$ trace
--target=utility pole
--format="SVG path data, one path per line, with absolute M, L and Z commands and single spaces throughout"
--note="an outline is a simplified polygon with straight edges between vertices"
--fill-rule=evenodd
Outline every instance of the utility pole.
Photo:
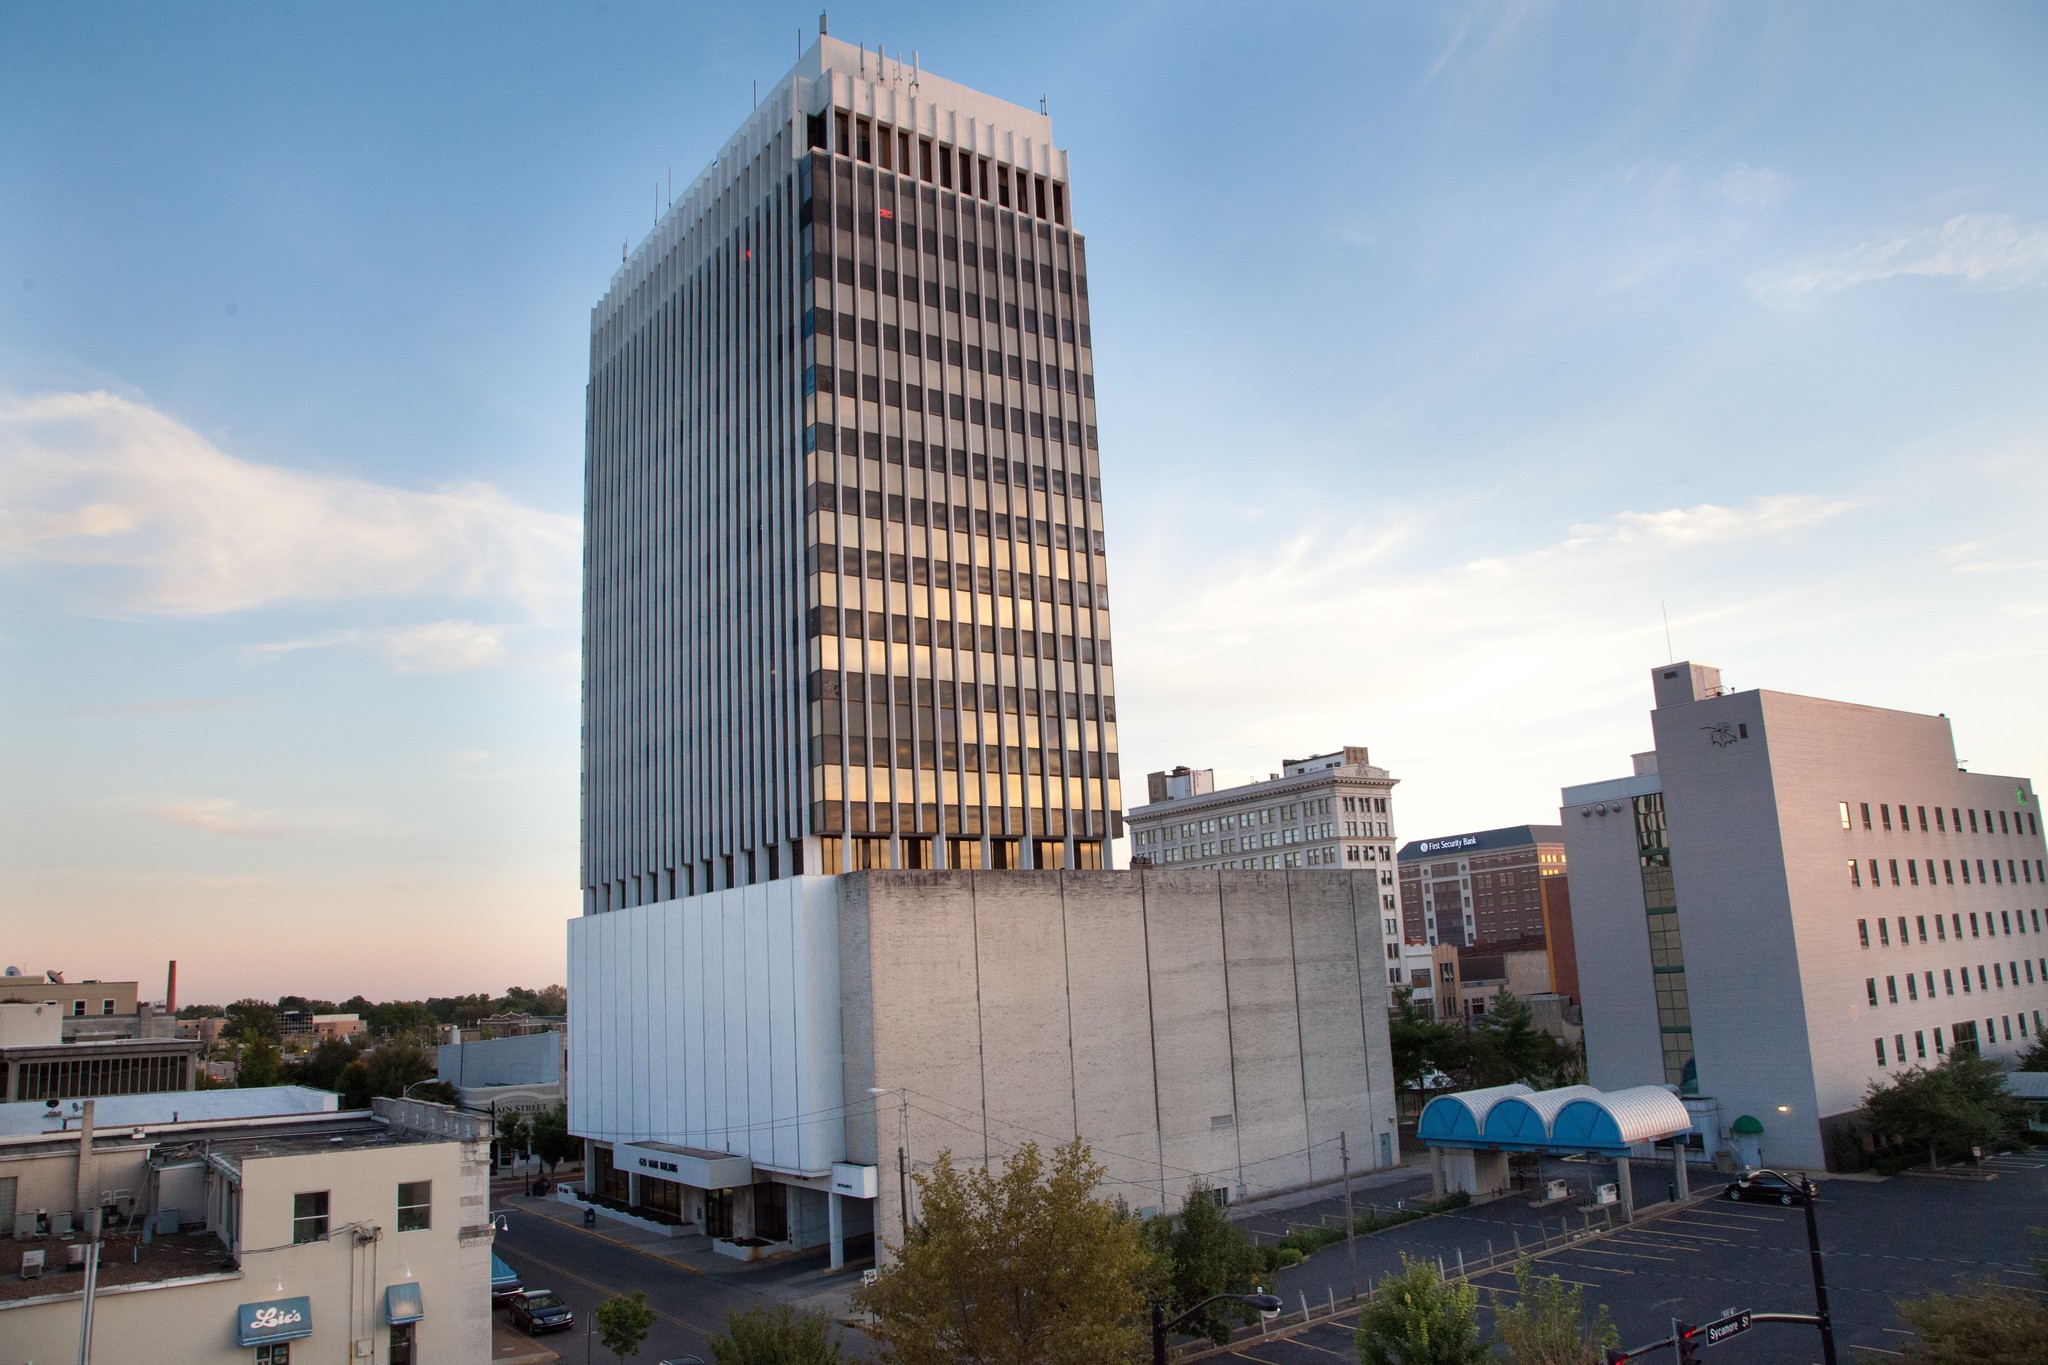
M 1340 1129 L 1340 1160 L 1342 1168 L 1346 1243 L 1350 1269 L 1351 1298 L 1355 1301 L 1359 1294 L 1356 1254 L 1355 1231 L 1348 1159 L 1348 1134 Z
M 1825 1281 L 1823 1264 L 1816 1218 L 1817 1186 L 1808 1178 L 1805 1184 L 1805 1219 L 1809 1245 L 1809 1254 L 1822 1347 L 1823 1365 L 1837 1365 L 1835 1343 Z

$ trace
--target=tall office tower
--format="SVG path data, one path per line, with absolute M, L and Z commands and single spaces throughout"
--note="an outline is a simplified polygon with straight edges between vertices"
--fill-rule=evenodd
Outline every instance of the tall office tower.
M 623 264 L 593 314 L 587 416 L 583 824 L 585 910 L 600 911 L 802 874 L 873 868 L 1102 867 L 1105 841 L 1121 833 L 1115 708 L 1084 239 L 1074 229 L 1067 154 L 1053 146 L 1049 118 L 821 35 Z

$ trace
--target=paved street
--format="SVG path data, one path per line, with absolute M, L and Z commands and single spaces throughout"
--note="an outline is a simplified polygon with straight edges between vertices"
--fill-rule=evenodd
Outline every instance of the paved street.
M 2022 1283 L 2035 1274 L 2029 1259 L 2043 1247 L 2028 1230 L 2048 1222 L 2048 1157 L 2031 1154 L 1995 1160 L 1992 1182 L 1908 1175 L 1881 1182 L 1834 1180 L 1823 1183 L 1818 1213 L 1840 1358 L 1850 1360 L 1852 1347 L 1895 1351 L 1904 1332 L 1891 1306 L 1894 1298 L 1953 1285 L 1958 1278 L 1994 1274 Z M 1668 1334 L 1671 1316 L 1704 1322 L 1731 1308 L 1810 1314 L 1813 1304 L 1802 1209 L 1713 1202 L 1658 1217 L 1655 1210 L 1635 1226 L 1546 1257 L 1541 1269 L 1587 1287 L 1588 1297 L 1608 1305 L 1627 1346 L 1637 1346 Z M 1513 1198 L 1406 1226 L 1359 1242 L 1361 1275 L 1369 1281 L 1397 1264 L 1399 1253 L 1474 1257 L 1528 1235 L 1530 1220 L 1544 1214 Z M 1711 1365 L 1804 1365 L 1819 1359 L 1818 1333 L 1801 1326 L 1761 1325 L 1712 1349 Z M 1350 1320 L 1319 1326 L 1290 1342 L 1251 1343 L 1230 1354 L 1237 1359 L 1282 1365 L 1353 1358 Z M 1281 1275 L 1279 1289 L 1292 1308 L 1304 1292 L 1314 1301 L 1334 1282 L 1340 1294 L 1349 1286 L 1345 1250 L 1340 1244 Z M 1503 1271 L 1477 1278 L 1486 1297 L 1511 1290 L 1511 1275 Z M 1647 1163 L 1637 1164 L 1637 1189 L 1644 1190 L 1652 1173 Z
M 495 1250 L 520 1275 L 525 1286 L 554 1289 L 574 1310 L 578 1319 L 573 1332 L 542 1337 L 570 1365 L 596 1365 L 612 1359 L 599 1343 L 585 1337 L 597 1304 L 613 1294 L 644 1290 L 659 1319 L 638 1360 L 652 1362 L 695 1354 L 708 1360 L 707 1339 L 722 1328 L 729 1310 L 778 1301 L 774 1289 L 800 1277 L 814 1276 L 824 1263 L 822 1253 L 723 1274 L 702 1274 L 648 1252 L 516 1206 L 505 1209 L 510 1227 L 497 1235 Z M 871 1342 L 849 1330 L 842 1339 L 850 1359 L 872 1358 Z M 495 1316 L 506 1319 L 508 1310 L 499 1308 Z

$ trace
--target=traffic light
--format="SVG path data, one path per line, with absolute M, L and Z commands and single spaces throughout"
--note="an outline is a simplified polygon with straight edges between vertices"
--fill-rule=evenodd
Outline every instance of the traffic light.
M 1674 1320 L 1674 1331 L 1677 1348 L 1678 1365 L 1699 1365 L 1699 1352 L 1703 1336 L 1701 1329 L 1694 1324 Z

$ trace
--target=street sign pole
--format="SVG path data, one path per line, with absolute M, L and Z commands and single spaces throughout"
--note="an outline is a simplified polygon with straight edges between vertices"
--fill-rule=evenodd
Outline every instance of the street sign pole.
M 1805 1183 L 1805 1219 L 1809 1245 L 1809 1254 L 1822 1347 L 1823 1365 L 1837 1365 L 1837 1356 L 1825 1281 L 1823 1262 L 1817 1228 L 1816 1205 L 1818 1188 L 1809 1178 Z

